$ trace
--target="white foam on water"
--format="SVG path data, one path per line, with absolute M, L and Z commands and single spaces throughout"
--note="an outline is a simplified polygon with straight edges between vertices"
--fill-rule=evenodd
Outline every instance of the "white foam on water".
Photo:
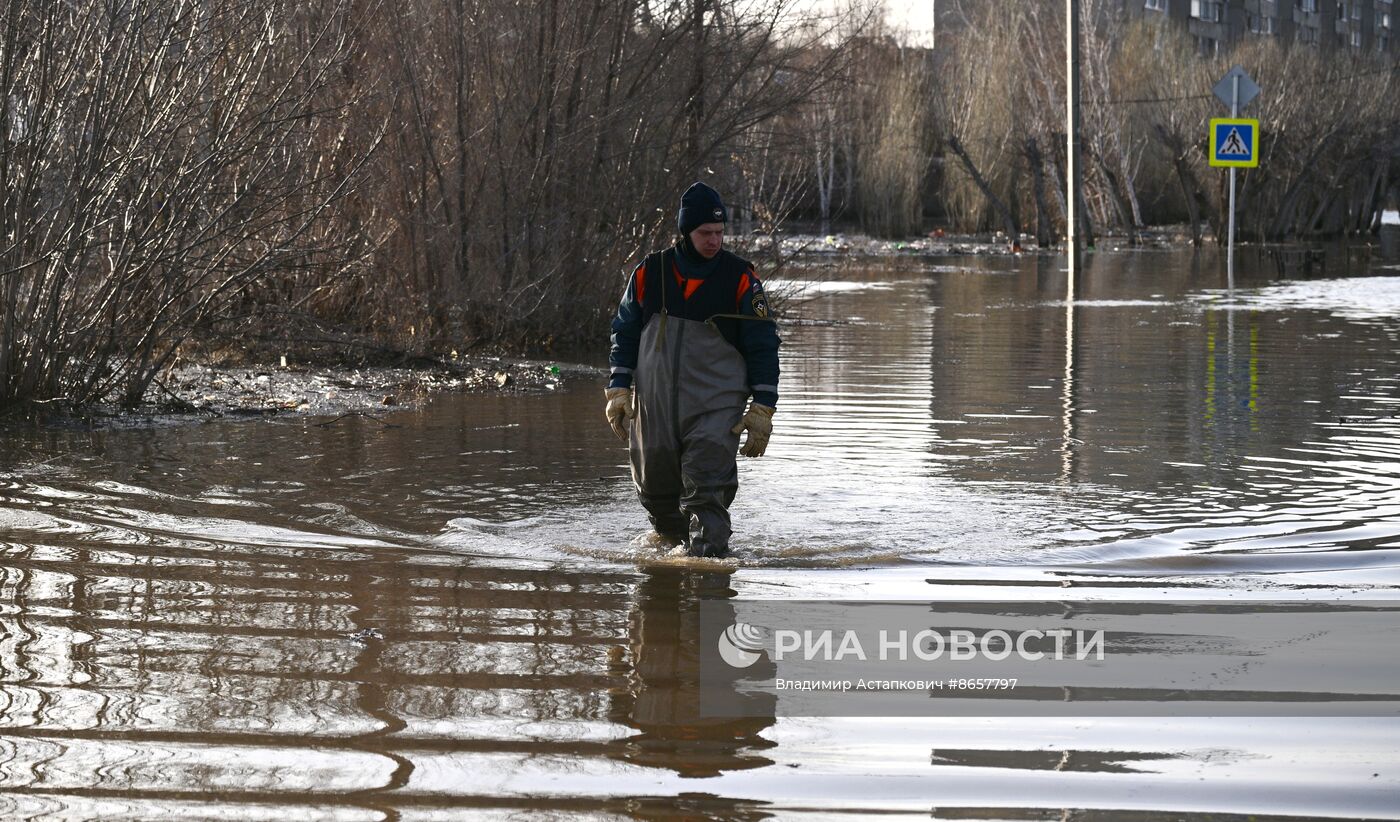
M 1237 290 L 1232 294 L 1225 291 L 1208 291 L 1196 298 L 1200 301 L 1218 307 L 1235 307 L 1253 310 L 1274 311 L 1305 309 L 1327 311 L 1341 318 L 1356 320 L 1400 319 L 1400 276 L 1372 276 L 1321 280 L 1293 281 L 1250 290 Z
M 771 292 L 781 291 L 801 296 L 814 296 L 820 294 L 828 294 L 892 290 L 893 284 L 886 282 L 867 282 L 820 280 L 802 280 L 776 278 L 763 281 L 765 286 Z

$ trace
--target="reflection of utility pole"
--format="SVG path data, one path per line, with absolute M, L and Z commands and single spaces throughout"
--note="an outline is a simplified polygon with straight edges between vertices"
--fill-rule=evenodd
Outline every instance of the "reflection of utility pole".
M 1072 299 L 1075 278 L 1079 267 L 1078 221 L 1082 182 L 1082 171 L 1078 156 L 1080 115 L 1079 104 L 1080 91 L 1079 42 L 1080 17 L 1078 0 L 1066 0 L 1067 100 L 1067 116 L 1066 175 L 1068 188 L 1066 202 L 1067 236 L 1067 247 L 1070 299 Z
M 1065 369 L 1062 392 L 1062 449 L 1061 483 L 1069 483 L 1073 478 L 1075 446 L 1079 443 L 1074 434 L 1074 309 L 1075 287 L 1080 267 L 1079 230 L 1079 208 L 1082 186 L 1082 169 L 1079 161 L 1080 87 L 1079 52 L 1078 48 L 1080 19 L 1078 0 L 1066 0 L 1067 106 L 1066 183 L 1067 258 Z
M 1062 406 L 1062 424 L 1061 465 L 1060 482 L 1065 485 L 1073 480 L 1075 448 L 1080 442 L 1075 436 L 1074 406 L 1075 402 L 1074 387 L 1075 362 L 1074 355 L 1074 324 L 1073 271 L 1070 275 L 1070 295 L 1066 302 L 1065 329 L 1065 368 L 1063 379 L 1061 402 Z

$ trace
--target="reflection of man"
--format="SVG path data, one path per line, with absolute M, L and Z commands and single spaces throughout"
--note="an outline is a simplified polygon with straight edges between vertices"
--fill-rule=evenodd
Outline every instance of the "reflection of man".
M 771 663 L 766 660 L 744 671 L 730 669 L 711 654 L 701 654 L 700 603 L 734 597 L 725 574 L 694 575 L 674 569 L 661 569 L 651 572 L 638 587 L 636 603 L 629 617 L 629 661 L 626 686 L 613 690 L 608 718 L 641 732 L 627 740 L 620 757 L 635 764 L 674 770 L 683 777 L 710 777 L 725 771 L 759 768 L 773 763 L 759 752 L 775 745 L 758 734 L 773 724 L 776 699 L 772 694 L 726 693 L 722 701 L 734 707 L 735 716 L 701 716 L 700 673 L 702 656 L 717 680 L 708 687 L 722 686 L 725 673 L 737 678 L 772 676 Z
M 612 325 L 607 417 L 618 437 L 628 439 L 634 482 L 656 532 L 667 541 L 686 544 L 689 555 L 719 557 L 727 555 L 731 530 L 728 509 L 738 488 L 735 454 L 741 432 L 747 430 L 744 456 L 762 457 L 769 439 L 777 396 L 779 339 L 760 283 L 751 264 L 722 248 L 727 211 L 715 189 L 697 182 L 683 194 L 677 224 L 680 236 L 674 247 L 648 255 L 630 278 Z

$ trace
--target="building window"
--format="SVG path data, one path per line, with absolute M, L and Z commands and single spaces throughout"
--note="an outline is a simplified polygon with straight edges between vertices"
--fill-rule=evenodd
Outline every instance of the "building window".
M 1351 44 L 1353 48 L 1361 49 L 1362 43 L 1362 36 L 1360 30 L 1354 30 L 1351 34 Z
M 1353 0 L 1350 5 L 1351 19 L 1360 21 L 1362 14 L 1361 4 L 1360 0 Z
M 1275 17 L 1264 15 L 1249 15 L 1248 21 L 1249 31 L 1252 33 L 1262 35 L 1273 35 L 1277 33 L 1277 21 Z
M 1198 55 L 1204 57 L 1215 57 L 1218 53 L 1218 41 L 1210 37 L 1198 36 L 1196 39 Z
M 1214 0 L 1192 0 L 1192 5 L 1191 16 L 1206 22 L 1219 22 L 1220 18 L 1220 10 L 1219 3 Z
M 1168 0 L 1145 0 L 1144 8 L 1148 10 L 1165 12 L 1167 9 L 1167 4 Z
M 1387 29 L 1391 28 L 1391 15 L 1388 13 L 1382 13 L 1380 17 L 1380 28 Z
M 1303 12 L 1310 13 L 1316 13 L 1318 10 L 1318 4 L 1317 0 L 1299 0 L 1299 7 Z

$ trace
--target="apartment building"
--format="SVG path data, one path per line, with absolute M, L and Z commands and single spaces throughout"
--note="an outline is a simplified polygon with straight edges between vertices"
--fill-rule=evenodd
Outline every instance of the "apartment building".
M 1214 54 L 1248 37 L 1275 37 L 1311 45 L 1328 52 L 1350 50 L 1359 53 L 1377 53 L 1393 57 L 1400 56 L 1395 30 L 1396 0 L 1123 0 L 1123 10 L 1132 17 L 1156 17 L 1184 27 L 1190 32 L 1202 54 Z

